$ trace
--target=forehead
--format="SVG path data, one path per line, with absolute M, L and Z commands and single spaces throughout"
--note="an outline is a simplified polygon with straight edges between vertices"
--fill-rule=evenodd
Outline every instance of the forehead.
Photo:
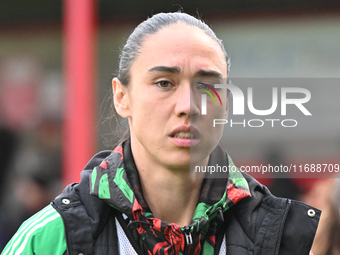
M 156 33 L 145 37 L 141 46 L 139 54 L 133 66 L 135 65 L 148 69 L 158 65 L 161 66 L 176 66 L 180 68 L 201 69 L 207 69 L 219 71 L 226 77 L 227 73 L 227 69 L 225 56 L 219 44 L 202 30 L 196 27 L 181 23 L 165 27 Z

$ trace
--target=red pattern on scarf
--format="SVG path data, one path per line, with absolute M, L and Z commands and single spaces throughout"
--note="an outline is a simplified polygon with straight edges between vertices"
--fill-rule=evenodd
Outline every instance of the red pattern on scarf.
M 143 214 L 143 210 L 139 203 L 138 202 L 136 198 L 135 199 L 133 205 L 132 211 L 133 217 L 135 221 L 139 221 L 140 219 L 140 214 L 141 216 Z M 142 228 L 142 224 L 138 224 L 137 230 L 139 234 L 146 233 L 146 230 Z
M 117 146 L 114 150 L 113 152 L 118 153 L 122 155 L 121 159 L 123 159 L 124 158 L 123 153 L 123 147 L 121 146 Z
M 242 199 L 246 197 L 251 196 L 250 192 L 249 192 L 245 190 L 236 188 L 230 183 L 228 185 L 228 198 L 235 204 L 241 200 Z

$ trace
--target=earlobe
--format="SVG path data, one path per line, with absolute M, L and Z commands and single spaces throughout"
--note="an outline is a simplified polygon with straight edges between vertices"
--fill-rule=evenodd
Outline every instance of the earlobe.
M 117 112 L 121 117 L 126 118 L 130 117 L 129 104 L 128 105 L 129 102 L 127 94 L 127 90 L 126 86 L 123 85 L 117 77 L 115 77 L 112 81 L 113 96 L 113 100 L 114 106 Z

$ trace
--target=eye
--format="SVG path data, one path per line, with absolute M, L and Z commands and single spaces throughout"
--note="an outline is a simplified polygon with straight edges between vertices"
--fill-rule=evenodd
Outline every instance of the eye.
M 197 88 L 203 91 L 204 90 L 208 90 L 206 91 L 212 92 L 212 89 L 210 89 L 214 87 L 214 85 L 206 83 L 201 82 L 197 82 L 198 86 L 197 84 Z
M 158 87 L 164 90 L 166 90 L 171 89 L 172 85 L 170 81 L 164 80 L 162 80 L 155 83 L 155 85 L 156 83 Z
M 197 82 L 197 88 L 203 92 L 203 93 L 207 93 L 212 98 L 215 103 L 215 105 L 217 104 L 214 98 L 216 96 L 218 99 L 222 107 L 222 102 L 220 97 L 217 91 L 215 90 L 214 85 L 206 83 L 201 82 Z

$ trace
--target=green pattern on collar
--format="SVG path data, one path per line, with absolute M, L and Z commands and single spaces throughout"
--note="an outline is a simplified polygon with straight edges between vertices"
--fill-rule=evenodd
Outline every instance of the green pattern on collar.
M 127 181 L 123 178 L 124 170 L 125 172 L 124 168 L 117 168 L 116 174 L 113 180 L 120 189 L 124 194 L 127 199 L 129 199 L 129 200 L 132 204 L 133 202 L 134 195 L 132 190 L 126 182 Z
M 229 169 L 231 169 L 229 172 L 229 177 L 238 187 L 242 187 L 243 188 L 249 192 L 249 186 L 247 182 L 240 171 L 239 168 L 236 167 L 232 160 L 230 156 L 228 154 Z
M 169 244 L 168 234 L 163 233 L 163 237 L 159 231 L 167 231 L 170 227 L 177 238 L 184 238 L 184 228 L 178 228 L 178 225 L 161 221 L 153 216 L 148 207 L 142 207 L 136 197 L 140 199 L 144 199 L 141 192 L 137 196 L 135 192 L 140 192 L 141 187 L 134 187 L 140 183 L 138 173 L 133 161 L 132 154 L 125 160 L 125 151 L 130 151 L 127 144 L 118 146 L 99 166 L 95 167 L 90 177 L 91 194 L 103 200 L 108 204 L 128 216 L 131 221 L 144 222 L 147 224 L 138 224 L 136 234 L 140 235 L 140 244 L 149 250 L 155 249 L 151 246 L 159 245 L 164 243 L 171 246 L 176 244 Z M 248 184 L 240 171 L 234 164 L 229 156 L 225 153 L 221 147 L 218 147 L 214 158 L 223 158 L 224 154 L 226 164 L 230 166 L 229 178 L 218 181 L 211 180 L 205 184 L 206 189 L 213 189 L 214 198 L 211 200 L 209 191 L 202 197 L 196 207 L 189 230 L 193 237 L 195 248 L 200 249 L 203 255 L 207 255 L 214 254 L 215 240 L 219 224 L 217 223 L 219 219 L 215 219 L 218 214 L 225 212 L 241 199 L 250 195 Z M 128 178 L 133 178 L 134 190 Z M 129 168 L 125 170 L 125 162 L 128 164 Z M 215 184 L 220 186 L 216 189 Z M 208 201 L 215 201 L 209 204 Z M 156 236 L 155 231 L 158 231 Z M 179 252 L 184 252 L 180 249 Z

